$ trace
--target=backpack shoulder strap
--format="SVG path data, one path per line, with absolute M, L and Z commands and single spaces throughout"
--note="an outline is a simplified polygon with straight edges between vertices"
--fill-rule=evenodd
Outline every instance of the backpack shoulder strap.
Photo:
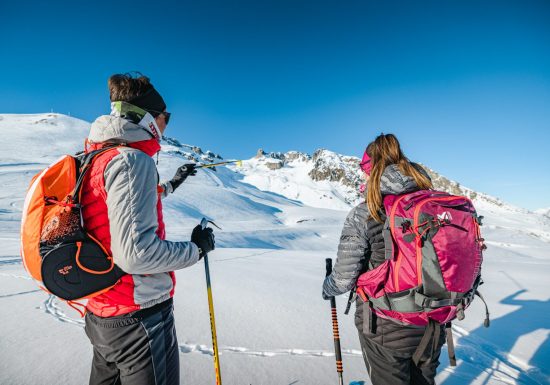
M 88 153 L 79 153 L 75 155 L 76 158 L 80 158 L 80 163 L 78 177 L 75 187 L 72 194 L 73 199 L 77 204 L 80 199 L 80 193 L 83 181 L 85 176 L 90 169 L 91 164 L 96 157 L 102 154 L 120 147 L 124 147 L 124 145 L 120 144 L 113 145 L 107 146 L 97 150 L 94 150 Z

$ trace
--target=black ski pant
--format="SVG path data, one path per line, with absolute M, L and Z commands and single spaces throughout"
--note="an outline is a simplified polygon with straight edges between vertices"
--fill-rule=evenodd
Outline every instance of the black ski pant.
M 179 385 L 179 352 L 174 323 L 172 299 L 145 309 L 119 316 L 105 318 L 99 317 L 90 312 L 85 315 L 85 331 L 93 346 L 93 359 L 89 385 Z
M 440 333 L 432 335 L 426 349 L 420 357 L 417 364 L 413 361 L 413 357 L 427 329 L 423 327 L 405 326 L 391 320 L 380 318 L 373 314 L 367 304 L 363 304 L 359 299 L 355 320 L 359 335 L 363 356 L 369 376 L 373 385 L 434 385 L 441 349 L 445 341 L 445 327 L 441 329 Z

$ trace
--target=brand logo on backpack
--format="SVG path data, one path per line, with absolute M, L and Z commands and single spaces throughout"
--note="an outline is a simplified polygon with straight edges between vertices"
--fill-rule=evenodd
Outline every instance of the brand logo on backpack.
M 58 270 L 60 274 L 65 275 L 69 274 L 69 271 L 74 267 L 70 265 L 67 266 L 63 267 L 63 268 Z
M 450 212 L 448 211 L 446 211 L 440 214 L 437 214 L 437 218 L 442 222 L 449 223 L 452 221 L 452 216 Z

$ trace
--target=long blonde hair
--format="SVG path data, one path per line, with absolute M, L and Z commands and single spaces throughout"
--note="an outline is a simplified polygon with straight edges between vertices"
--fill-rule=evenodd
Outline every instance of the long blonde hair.
M 371 160 L 372 168 L 368 183 L 366 198 L 367 206 L 372 217 L 378 222 L 383 222 L 380 213 L 383 203 L 380 184 L 382 175 L 388 165 L 396 164 L 404 175 L 412 177 L 420 189 L 430 189 L 433 187 L 430 179 L 415 168 L 401 150 L 399 142 L 393 134 L 381 134 L 372 142 L 368 145 L 366 150 Z

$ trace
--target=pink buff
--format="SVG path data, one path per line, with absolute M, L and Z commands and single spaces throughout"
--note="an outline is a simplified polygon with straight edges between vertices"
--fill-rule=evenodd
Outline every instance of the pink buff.
M 360 164 L 361 169 L 368 175 L 372 174 L 371 173 L 372 167 L 371 159 L 368 154 L 366 150 L 365 151 L 363 157 Z

